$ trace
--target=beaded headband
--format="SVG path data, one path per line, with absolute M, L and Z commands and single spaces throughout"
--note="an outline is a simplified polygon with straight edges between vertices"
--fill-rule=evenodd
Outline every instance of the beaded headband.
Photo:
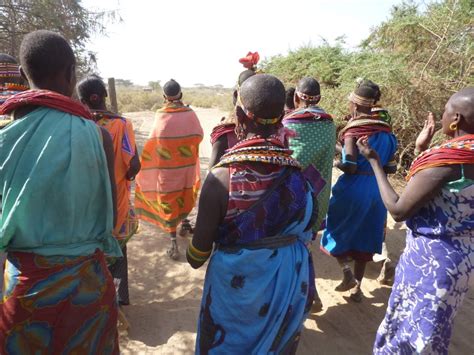
M 318 101 L 320 99 L 321 95 L 316 95 L 312 96 L 301 92 L 300 91 L 296 91 L 296 94 L 301 100 L 306 101 Z
M 258 123 L 264 125 L 269 125 L 278 123 L 280 121 L 280 117 L 265 119 L 267 118 L 260 118 L 256 117 L 254 113 L 253 113 L 247 109 L 245 107 L 242 102 L 241 97 L 239 92 L 237 99 L 237 104 L 244 112 L 248 118 L 254 120 Z
M 372 107 L 375 103 L 376 100 L 372 98 L 367 98 L 360 96 L 353 92 L 352 91 L 348 97 L 349 101 L 350 101 L 358 105 L 364 106 L 367 107 Z
M 14 63 L 0 63 L 0 77 L 4 78 L 13 77 L 21 77 L 20 71 L 18 65 Z
M 174 96 L 164 94 L 164 95 L 168 101 L 177 101 L 181 99 L 182 91 L 181 93 L 181 89 L 178 93 L 179 94 L 173 95 Z

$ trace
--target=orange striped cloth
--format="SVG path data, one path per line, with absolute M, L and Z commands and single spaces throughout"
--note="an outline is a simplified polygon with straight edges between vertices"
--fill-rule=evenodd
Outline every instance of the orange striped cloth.
M 179 103 L 173 103 L 166 106 L 161 110 L 157 112 L 153 128 L 143 150 L 141 157 L 142 168 L 136 179 L 136 188 L 135 207 L 137 215 L 140 219 L 150 222 L 158 226 L 166 232 L 175 232 L 179 224 L 191 211 L 195 204 L 200 183 L 199 145 L 203 138 L 203 131 L 197 116 L 192 109 Z
M 115 180 L 117 192 L 117 222 L 114 231 L 114 236 L 119 240 L 126 240 L 134 234 L 138 227 L 131 206 L 130 196 L 131 190 L 131 182 L 125 178 L 130 167 L 130 163 L 136 152 L 136 145 L 134 132 L 132 123 L 125 118 L 113 113 L 104 111 L 96 111 L 92 114 L 98 125 L 104 127 L 110 134 L 113 140 L 114 152 L 114 158 Z
M 427 150 L 418 156 L 413 162 L 406 179 L 409 180 L 418 172 L 424 169 L 455 164 L 474 164 L 474 134 L 468 134 L 447 141 L 439 145 Z

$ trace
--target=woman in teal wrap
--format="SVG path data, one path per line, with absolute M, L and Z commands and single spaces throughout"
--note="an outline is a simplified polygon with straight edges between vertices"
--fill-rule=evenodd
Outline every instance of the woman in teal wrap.
M 65 39 L 56 33 L 45 31 L 36 31 L 25 36 L 20 48 L 20 60 L 23 72 L 29 80 L 32 90 L 12 96 L 0 108 L 0 114 L 10 114 L 15 120 L 0 132 L 0 194 L 2 198 L 2 212 L 0 222 L 0 250 L 7 252 L 3 299 L 0 305 L 0 354 L 118 354 L 117 319 L 117 304 L 114 284 L 105 262 L 104 253 L 113 256 L 121 256 L 120 248 L 112 233 L 114 225 L 114 209 L 113 148 L 110 136 L 95 125 L 89 111 L 81 104 L 71 99 L 75 84 L 75 64 L 74 53 Z
M 236 111 L 239 125 L 246 137 L 227 152 L 209 174 L 203 186 L 194 237 L 187 251 L 188 262 L 195 268 L 200 267 L 210 256 L 214 244 L 214 249 L 207 269 L 198 326 L 196 354 L 223 353 L 266 354 L 271 353 L 295 353 L 300 332 L 313 300 L 314 288 L 314 277 L 310 254 L 306 245 L 312 238 L 312 226 L 316 217 L 314 206 L 316 199 L 315 192 L 310 183 L 312 176 L 308 179 L 277 134 L 284 107 L 285 91 L 282 83 L 273 76 L 263 74 L 251 77 L 242 85 Z
M 326 113 L 321 107 L 317 106 L 321 98 L 320 91 L 320 85 L 314 78 L 306 77 L 299 81 L 294 94 L 295 110 L 286 115 L 283 121 L 284 126 L 294 131 L 297 134 L 289 139 L 289 147 L 293 152 L 293 157 L 301 163 L 304 168 L 311 164 L 318 170 L 325 182 L 325 185 L 318 197 L 318 218 L 314 226 L 314 232 L 324 228 L 323 223 L 327 213 L 331 189 L 331 184 L 333 161 L 335 153 L 336 137 L 336 128 L 333 120 L 330 114 Z

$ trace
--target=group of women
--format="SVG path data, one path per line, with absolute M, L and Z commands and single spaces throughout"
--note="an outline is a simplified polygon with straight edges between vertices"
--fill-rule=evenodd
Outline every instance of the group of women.
M 336 291 L 350 291 L 351 299 L 359 303 L 362 298 L 361 283 L 367 262 L 382 249 L 387 209 L 396 221 L 407 221 L 407 244 L 396 271 L 395 281 L 385 317 L 377 332 L 373 350 L 375 354 L 447 353 L 454 318 L 467 291 L 474 264 L 473 205 L 474 197 L 474 88 L 468 87 L 453 95 L 446 104 L 441 123 L 448 140 L 442 144 L 428 149 L 435 131 L 435 117 L 431 112 L 416 142 L 416 158 L 410 170 L 406 187 L 400 197 L 391 186 L 386 175 L 395 171 L 394 155 L 397 145 L 388 111 L 377 106 L 381 94 L 377 85 L 367 80 L 360 82 L 349 96 L 349 116 L 335 143 L 331 117 L 318 104 L 320 100 L 319 86 L 310 78 L 301 79 L 293 93 L 295 108 L 285 109 L 284 87 L 276 77 L 245 71 L 241 74 L 235 96 L 235 116 L 233 120 L 225 120 L 213 130 L 212 168 L 203 185 L 194 235 L 187 252 L 188 261 L 194 267 L 201 267 L 209 258 L 199 320 L 196 352 L 290 353 L 296 350 L 302 325 L 314 299 L 318 301 L 308 244 L 316 231 L 322 230 L 321 250 L 336 257 L 342 267 L 344 276 Z M 342 159 L 333 164 L 344 172 L 333 188 L 330 200 L 321 193 L 329 180 L 326 163 L 334 158 L 334 149 L 341 151 Z M 325 223 L 321 223 L 318 207 L 324 211 Z M 354 260 L 354 272 L 348 265 Z
M 350 116 L 336 143 L 336 131 L 331 116 L 318 106 L 321 96 L 318 81 L 306 77 L 299 82 L 292 97 L 296 108 L 285 113 L 286 89 L 278 77 L 254 72 L 258 54 L 251 53 L 240 61 L 248 68 L 241 74 L 234 98 L 234 115 L 214 129 L 211 168 L 202 188 L 194 233 L 186 253 L 187 261 L 197 269 L 209 259 L 199 317 L 196 353 L 295 353 L 307 314 L 317 296 L 310 246 L 317 231 L 322 230 L 321 248 L 340 262 L 344 277 L 337 290 L 350 290 L 353 301 L 362 299 L 361 283 L 367 261 L 382 248 L 386 210 L 408 226 L 407 246 L 400 259 L 385 318 L 377 331 L 374 354 L 415 353 L 447 353 L 454 317 L 466 293 L 474 262 L 473 210 L 474 192 L 474 88 L 465 88 L 449 98 L 441 121 L 444 133 L 451 137 L 443 145 L 429 148 L 434 132 L 434 115 L 430 115 L 416 143 L 418 154 L 409 172 L 407 185 L 400 197 L 391 187 L 386 174 L 392 171 L 396 143 L 386 111 L 376 107 L 381 91 L 372 81 L 362 81 L 349 96 Z M 25 36 L 20 49 L 21 70 L 31 89 L 10 95 L 0 107 L 0 113 L 10 119 L 0 133 L 0 194 L 2 202 L 0 249 L 7 252 L 4 291 L 0 315 L 0 353 L 14 354 L 39 352 L 118 353 L 116 285 L 120 304 L 128 304 L 126 272 L 126 243 L 138 226 L 130 202 L 130 183 L 137 177 L 136 207 L 138 217 L 161 226 L 172 236 L 168 255 L 175 260 L 179 255 L 175 239 L 178 224 L 184 220 L 195 202 L 200 181 L 198 148 L 203 132 L 193 111 L 183 104 L 180 86 L 172 80 L 164 86 L 165 106 L 156 117 L 154 127 L 139 160 L 131 122 L 105 108 L 106 88 L 98 77 L 88 77 L 78 85 L 79 98 L 87 107 L 70 98 L 75 90 L 75 61 L 73 51 L 63 36 L 47 31 L 36 31 Z M 329 200 L 331 165 L 335 149 L 340 149 L 343 159 L 334 164 L 344 172 L 334 187 Z M 11 76 L 12 64 L 1 65 L 0 70 Z M 354 272 L 348 264 L 354 259 Z

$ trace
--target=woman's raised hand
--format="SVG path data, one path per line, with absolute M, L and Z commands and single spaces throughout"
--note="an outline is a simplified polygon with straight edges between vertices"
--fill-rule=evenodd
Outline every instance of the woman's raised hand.
M 435 123 L 436 119 L 435 115 L 430 111 L 428 114 L 427 120 L 425 120 L 424 126 L 417 138 L 415 144 L 415 152 L 422 152 L 428 149 L 435 132 Z
M 363 136 L 357 140 L 356 144 L 360 153 L 361 154 L 367 159 L 378 159 L 378 155 L 376 151 L 372 149 L 372 148 L 369 144 L 368 140 L 368 136 Z

